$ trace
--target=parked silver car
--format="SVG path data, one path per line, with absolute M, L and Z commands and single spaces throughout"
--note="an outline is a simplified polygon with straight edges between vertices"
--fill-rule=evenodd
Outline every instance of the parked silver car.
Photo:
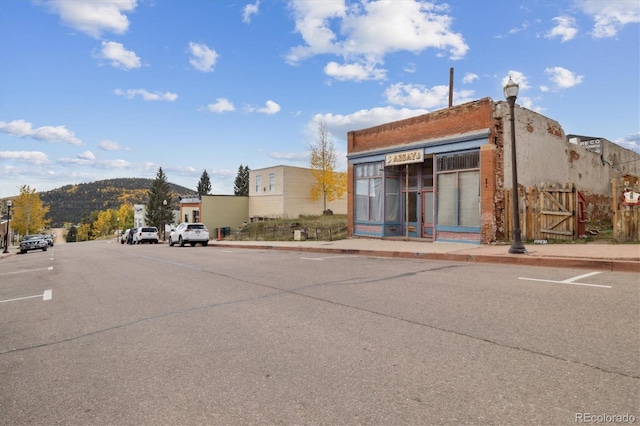
M 20 253 L 23 254 L 31 250 L 39 250 L 46 251 L 49 245 L 44 235 L 38 234 L 34 234 L 25 236 L 20 242 Z

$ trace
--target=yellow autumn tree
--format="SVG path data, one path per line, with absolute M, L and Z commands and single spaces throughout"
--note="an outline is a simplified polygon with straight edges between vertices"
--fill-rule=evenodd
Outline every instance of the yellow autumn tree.
M 77 229 L 77 240 L 75 241 L 87 241 L 90 239 L 91 231 L 91 224 L 87 223 L 82 223 Z
M 21 235 L 26 235 L 40 232 L 45 230 L 49 226 L 50 220 L 45 218 L 50 209 L 49 206 L 44 206 L 38 194 L 35 189 L 31 189 L 27 184 L 20 188 L 20 195 L 13 200 L 11 227 L 13 230 Z
M 327 212 L 327 202 L 333 201 L 343 196 L 346 191 L 347 185 L 347 180 L 346 173 L 336 172 L 335 169 L 337 160 L 337 156 L 331 136 L 327 129 L 325 121 L 320 121 L 318 128 L 318 133 L 316 142 L 310 146 L 310 166 L 314 179 L 314 183 L 311 189 L 311 196 L 312 200 L 317 200 L 322 197 L 323 201 L 323 211 Z
M 93 222 L 91 228 L 91 232 L 94 237 L 105 236 L 109 235 L 114 227 L 113 225 L 114 219 L 112 214 L 113 210 L 108 210 L 104 211 L 99 211 L 96 218 Z
M 133 204 L 129 203 L 126 203 L 119 206 L 116 219 L 120 230 L 124 230 L 133 227 L 134 223 L 134 211 Z

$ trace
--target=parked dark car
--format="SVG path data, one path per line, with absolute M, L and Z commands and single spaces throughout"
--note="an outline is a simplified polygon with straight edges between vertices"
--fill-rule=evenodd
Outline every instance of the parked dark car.
M 39 250 L 46 251 L 49 245 L 44 235 L 38 234 L 25 236 L 20 242 L 20 253 L 23 254 L 31 250 Z

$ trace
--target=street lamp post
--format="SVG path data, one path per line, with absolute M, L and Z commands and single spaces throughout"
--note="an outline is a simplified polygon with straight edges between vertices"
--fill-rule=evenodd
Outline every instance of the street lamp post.
M 6 232 L 4 238 L 4 248 L 3 253 L 8 253 L 9 238 L 11 214 L 12 200 L 7 200 L 7 219 Z
M 162 214 L 163 241 L 166 241 L 166 231 L 165 216 L 166 212 L 167 200 L 165 199 L 162 204 L 163 205 Z
M 517 170 L 516 145 L 514 108 L 519 88 L 518 84 L 513 82 L 510 76 L 508 81 L 504 88 L 504 93 L 510 108 L 511 149 L 511 162 L 512 184 L 512 207 L 513 229 L 513 243 L 509 249 L 509 253 L 516 254 L 524 254 L 526 250 L 521 241 L 518 187 Z

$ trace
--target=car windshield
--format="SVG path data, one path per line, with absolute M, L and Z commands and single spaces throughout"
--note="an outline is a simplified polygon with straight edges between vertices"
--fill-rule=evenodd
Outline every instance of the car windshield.
M 29 235 L 25 236 L 24 240 L 38 239 L 43 238 L 39 235 Z
M 189 225 L 188 228 L 191 229 L 206 229 L 204 225 L 202 224 L 195 224 L 193 225 Z

